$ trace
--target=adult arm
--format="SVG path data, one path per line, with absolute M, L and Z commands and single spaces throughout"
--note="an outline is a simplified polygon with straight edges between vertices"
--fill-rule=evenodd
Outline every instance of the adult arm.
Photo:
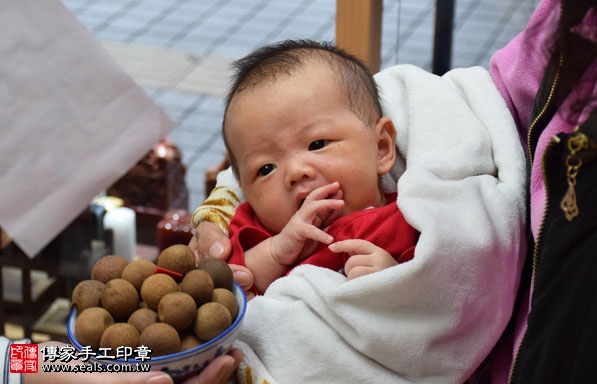
M 228 168 L 217 175 L 217 185 L 205 202 L 194 211 L 192 222 L 196 229 L 195 235 L 190 239 L 189 246 L 195 254 L 198 263 L 205 257 L 214 257 L 226 260 L 230 257 L 231 245 L 228 235 L 228 227 L 231 219 L 236 209 L 244 197 L 233 174 L 232 169 Z M 234 279 L 243 289 L 250 300 L 254 295 L 250 290 L 254 283 L 253 274 L 247 267 L 230 264 L 234 275 Z
M 209 257 L 217 257 L 225 260 L 229 257 L 231 249 L 228 237 L 228 229 L 230 221 L 238 206 L 244 198 L 231 169 L 229 168 L 218 174 L 216 187 L 212 190 L 209 196 L 194 212 L 192 218 L 192 223 L 196 230 L 195 234 L 189 243 L 189 245 L 194 252 L 199 263 L 202 258 Z

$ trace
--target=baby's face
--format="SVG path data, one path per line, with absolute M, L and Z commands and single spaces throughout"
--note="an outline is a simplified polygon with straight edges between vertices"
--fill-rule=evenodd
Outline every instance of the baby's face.
M 325 66 L 313 64 L 289 76 L 282 76 L 272 83 L 266 83 L 255 88 L 245 90 L 235 96 L 230 105 L 226 119 L 226 134 L 231 150 L 237 161 L 240 184 L 246 198 L 265 227 L 275 232 L 279 232 L 299 208 L 307 195 L 316 188 L 337 181 L 343 193 L 344 207 L 342 214 L 348 213 L 383 204 L 383 196 L 379 187 L 378 151 L 375 126 L 367 126 L 348 106 L 344 89 Z

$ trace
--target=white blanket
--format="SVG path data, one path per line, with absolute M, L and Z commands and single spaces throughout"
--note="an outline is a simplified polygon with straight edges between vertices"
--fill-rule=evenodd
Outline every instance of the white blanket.
M 338 383 L 460 383 L 467 379 L 484 359 L 500 336 L 510 318 L 525 250 L 525 159 L 513 121 L 505 104 L 487 72 L 480 67 L 452 70 L 441 78 L 410 65 L 398 65 L 375 75 L 381 89 L 385 113 L 394 120 L 398 134 L 398 149 L 402 156 L 395 170 L 395 176 L 401 175 L 398 184 L 398 205 L 408 222 L 421 232 L 413 260 L 386 270 L 349 281 L 334 271 L 312 266 L 302 266 L 272 284 L 265 294 L 250 301 L 241 337 L 237 344 L 246 354 L 237 378 L 244 383 Z

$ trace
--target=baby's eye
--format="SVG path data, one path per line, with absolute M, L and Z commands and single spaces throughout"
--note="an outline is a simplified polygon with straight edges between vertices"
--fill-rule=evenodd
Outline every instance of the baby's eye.
M 308 149 L 311 151 L 319 150 L 320 149 L 326 146 L 327 142 L 327 140 L 319 140 L 315 141 L 310 144 Z
M 258 175 L 263 176 L 265 176 L 272 172 L 275 168 L 276 167 L 272 164 L 267 164 L 258 169 Z

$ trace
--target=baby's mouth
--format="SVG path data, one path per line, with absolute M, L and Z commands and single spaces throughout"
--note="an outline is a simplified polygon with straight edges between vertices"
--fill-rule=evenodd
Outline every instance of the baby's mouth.
M 310 193 L 311 192 L 302 191 L 295 196 L 297 207 L 297 209 L 300 209 L 302 207 Z

